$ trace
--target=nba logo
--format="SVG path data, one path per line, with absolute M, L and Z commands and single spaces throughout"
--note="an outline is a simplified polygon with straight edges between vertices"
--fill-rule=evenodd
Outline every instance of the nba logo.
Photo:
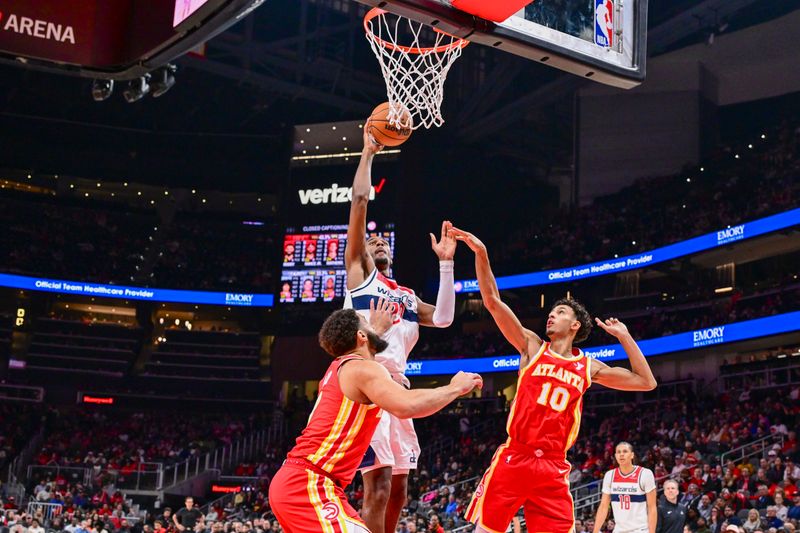
M 614 7 L 613 0 L 595 0 L 595 44 L 607 48 L 612 47 L 613 33 L 613 15 Z

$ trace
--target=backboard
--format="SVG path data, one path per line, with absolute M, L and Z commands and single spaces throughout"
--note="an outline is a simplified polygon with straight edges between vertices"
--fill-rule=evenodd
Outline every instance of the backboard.
M 502 22 L 493 22 L 454 8 L 449 0 L 357 0 L 362 3 L 384 9 L 476 43 L 505 51 L 605 84 L 623 88 L 631 88 L 640 84 L 645 77 L 647 18 L 647 0 L 536 0 Z

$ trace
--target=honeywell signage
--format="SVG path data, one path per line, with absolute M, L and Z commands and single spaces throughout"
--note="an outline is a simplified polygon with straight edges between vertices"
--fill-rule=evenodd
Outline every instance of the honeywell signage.
M 127 23 L 125 15 L 130 15 L 129 3 L 125 0 L 110 2 L 105 6 L 95 0 L 60 0 L 54 1 L 0 0 L 0 52 L 17 56 L 79 65 L 94 64 L 112 64 L 118 60 L 115 56 L 120 51 L 116 41 L 125 36 Z M 97 22 L 102 16 L 102 23 Z

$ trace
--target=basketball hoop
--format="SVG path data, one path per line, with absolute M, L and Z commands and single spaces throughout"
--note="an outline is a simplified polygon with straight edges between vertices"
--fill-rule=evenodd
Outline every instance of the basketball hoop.
M 441 126 L 444 122 L 441 112 L 443 97 L 443 88 L 449 69 L 469 42 L 434 28 L 432 46 L 421 46 L 422 33 L 427 26 L 398 15 L 393 22 L 387 15 L 391 14 L 379 8 L 373 8 L 365 15 L 364 24 L 367 39 L 381 66 L 381 70 L 386 83 L 388 100 L 390 104 L 389 122 L 399 128 L 411 128 Z M 410 45 L 402 45 L 397 42 L 404 35 L 410 40 Z

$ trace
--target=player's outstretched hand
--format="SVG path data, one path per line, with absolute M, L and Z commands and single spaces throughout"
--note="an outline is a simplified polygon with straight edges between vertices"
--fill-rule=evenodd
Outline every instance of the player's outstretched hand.
M 469 393 L 476 388 L 481 389 L 483 385 L 482 377 L 478 374 L 460 371 L 452 377 L 450 383 L 459 390 L 460 395 L 464 395 Z
M 363 151 L 365 153 L 374 155 L 375 154 L 383 149 L 383 145 L 376 142 L 374 138 L 369 132 L 369 119 L 363 129 L 363 142 L 364 146 Z
M 382 297 L 377 300 L 377 305 L 375 299 L 370 299 L 370 324 L 378 335 L 382 335 L 391 328 L 393 320 L 393 314 L 394 306 L 392 302 L 385 298 Z
M 609 334 L 616 338 L 630 334 L 625 324 L 621 322 L 617 319 L 612 317 L 603 321 L 599 318 L 595 318 L 596 324 Z
M 431 245 L 439 260 L 452 260 L 454 256 L 457 244 L 453 229 L 452 221 L 443 221 L 442 223 L 440 240 L 437 242 L 435 235 L 432 233 L 429 234 L 431 239 Z
M 466 243 L 473 252 L 477 253 L 486 251 L 486 247 L 481 240 L 471 233 L 452 226 L 452 234 L 456 240 Z

